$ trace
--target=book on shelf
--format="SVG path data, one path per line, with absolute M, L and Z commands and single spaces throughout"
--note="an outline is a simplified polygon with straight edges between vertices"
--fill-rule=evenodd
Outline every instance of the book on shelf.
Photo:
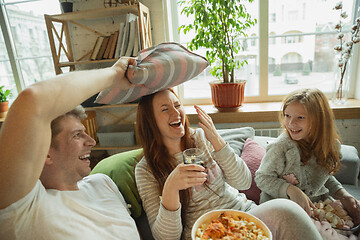
M 97 57 L 96 55 L 96 60 L 100 60 L 102 59 L 106 49 L 108 42 L 110 38 L 110 36 L 105 36 L 103 40 L 99 51 Z
M 135 31 L 134 48 L 133 51 L 132 56 L 137 57 L 140 50 L 141 50 L 140 41 L 140 37 L 139 22 L 138 23 L 139 19 L 138 16 L 135 21 L 136 28 Z
M 120 52 L 119 57 L 124 56 L 124 55 L 126 51 L 126 47 L 128 43 L 129 24 L 129 16 L 127 13 L 126 18 L 125 24 L 124 26 L 122 42 L 120 46 Z
M 111 33 L 105 50 L 104 54 L 102 58 L 104 59 L 108 59 L 109 57 L 110 50 L 112 45 L 113 39 L 114 41 L 114 35 L 115 37 L 114 32 L 112 35 Z
M 90 60 L 96 60 L 96 58 L 98 54 L 101 47 L 102 43 L 104 39 L 104 36 L 99 36 L 96 40 L 96 41 L 93 48 L 90 58 Z
M 121 22 L 119 26 L 119 32 L 116 46 L 115 51 L 114 58 L 119 58 L 120 56 L 122 41 L 124 33 L 125 22 Z
M 121 47 L 121 51 L 119 57 L 124 56 L 126 54 L 129 42 L 130 28 L 130 22 L 136 19 L 137 16 L 135 14 L 129 13 L 126 15 L 126 19 L 124 29 L 123 37 Z
M 125 56 L 130 57 L 132 56 L 134 47 L 135 39 L 136 24 L 135 20 L 131 20 L 129 24 L 129 37 L 128 42 L 127 49 L 124 55 Z
M 108 59 L 110 59 L 114 58 L 114 55 L 116 46 L 119 33 L 119 31 L 115 31 L 114 34 L 113 40 L 111 44 L 110 53 L 109 51 Z

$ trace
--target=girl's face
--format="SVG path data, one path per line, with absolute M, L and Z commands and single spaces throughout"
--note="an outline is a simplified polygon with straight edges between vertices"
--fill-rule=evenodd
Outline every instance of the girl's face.
M 158 92 L 153 99 L 153 109 L 156 122 L 157 125 L 163 138 L 163 141 L 166 142 L 180 141 L 183 136 L 184 136 L 185 132 L 184 123 L 185 125 L 185 115 L 183 107 L 176 96 L 168 90 Z
M 301 103 L 297 101 L 297 102 L 290 103 L 286 108 L 284 112 L 284 124 L 290 135 L 293 140 L 307 140 L 310 130 L 310 125 L 309 121 L 308 114 L 304 107 Z

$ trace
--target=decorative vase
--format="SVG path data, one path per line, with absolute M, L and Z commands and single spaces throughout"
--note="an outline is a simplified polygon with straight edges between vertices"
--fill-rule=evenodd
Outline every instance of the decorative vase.
M 8 106 L 9 102 L 7 101 L 5 102 L 0 102 L 0 118 L 5 118 L 8 111 L 9 106 L 8 108 Z
M 347 100 L 348 99 L 350 75 L 350 69 L 351 63 L 350 59 L 340 67 L 337 59 L 336 61 L 334 69 L 334 88 L 333 92 L 332 101 L 335 104 L 344 104 Z
M 235 111 L 243 104 L 244 100 L 244 92 L 246 81 L 242 80 L 234 83 L 227 83 L 211 82 L 210 84 L 212 96 L 212 102 L 215 107 L 220 111 Z
M 65 13 L 72 12 L 73 10 L 73 3 L 71 2 L 61 2 L 61 6 L 63 13 Z

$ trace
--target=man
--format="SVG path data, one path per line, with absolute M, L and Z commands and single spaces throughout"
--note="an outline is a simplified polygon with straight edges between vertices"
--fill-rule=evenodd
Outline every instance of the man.
M 95 145 L 95 141 L 85 133 L 85 129 L 81 122 L 83 113 L 82 109 L 76 106 L 91 96 L 108 87 L 117 87 L 121 89 L 128 89 L 135 86 L 128 81 L 124 74 L 129 64 L 134 64 L 136 60 L 128 58 L 121 58 L 111 67 L 103 69 L 74 72 L 61 75 L 50 80 L 37 83 L 22 91 L 12 105 L 0 132 L 0 180 L 1 184 L 0 193 L 0 239 L 8 239 L 107 239 L 140 239 L 134 220 L 130 216 L 125 201 L 115 185 L 109 177 L 99 174 L 87 176 L 90 172 L 89 159 L 91 148 Z

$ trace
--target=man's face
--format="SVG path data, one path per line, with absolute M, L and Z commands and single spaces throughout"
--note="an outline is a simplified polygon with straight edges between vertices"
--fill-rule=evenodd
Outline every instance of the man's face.
M 93 139 L 85 133 L 85 128 L 79 119 L 73 116 L 68 116 L 62 119 L 61 119 L 59 123 L 61 128 L 61 132 L 55 137 L 55 143 L 54 147 L 51 147 L 49 151 L 50 159 L 52 163 L 56 170 L 61 172 L 64 180 L 68 183 L 75 183 L 83 178 L 89 174 L 91 170 L 89 156 L 90 158 L 91 149 L 96 143 L 94 139 Z

